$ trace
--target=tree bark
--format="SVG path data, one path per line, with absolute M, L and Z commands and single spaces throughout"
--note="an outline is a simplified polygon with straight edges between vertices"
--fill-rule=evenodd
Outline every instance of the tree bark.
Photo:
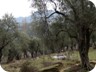
M 82 28 L 82 30 L 79 36 L 79 44 L 78 42 L 79 46 L 79 52 L 81 60 L 82 66 L 84 69 L 88 70 L 88 71 L 92 69 L 92 66 L 91 68 L 88 55 L 90 43 L 90 37 L 89 30 L 88 30 L 84 28 Z
M 0 64 L 2 60 L 2 50 L 0 48 Z
M 35 53 L 31 52 L 31 58 L 34 58 L 34 54 Z
M 81 61 L 82 65 L 82 67 L 89 71 L 91 70 L 91 67 L 89 61 L 88 55 L 84 52 L 80 52 Z
M 7 62 L 8 63 L 12 62 L 14 58 L 14 54 L 12 50 L 10 48 L 9 50 Z
M 28 58 L 29 57 L 26 50 L 23 51 L 24 55 L 24 58 Z
M 2 49 L 4 48 L 0 48 L 0 64 L 2 60 Z

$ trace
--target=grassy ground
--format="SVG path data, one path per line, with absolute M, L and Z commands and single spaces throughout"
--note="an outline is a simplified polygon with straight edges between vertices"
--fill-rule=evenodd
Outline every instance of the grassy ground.
M 39 69 L 37 70 L 43 70 L 47 68 L 54 67 L 54 65 L 52 66 L 53 63 L 60 62 L 64 65 L 63 66 L 61 70 L 61 72 L 64 72 L 65 69 L 67 69 L 75 64 L 78 64 L 80 60 L 79 55 L 80 54 L 76 51 L 70 53 L 71 57 L 70 58 L 72 59 L 67 60 L 69 59 L 65 60 L 59 60 L 53 59 L 49 56 L 55 55 L 56 54 L 47 55 L 35 58 L 36 59 L 29 59 L 23 60 L 25 59 L 17 61 L 16 61 L 12 63 L 8 64 L 3 64 L 2 67 L 6 70 L 10 72 L 19 72 L 20 69 L 22 64 L 27 61 L 30 61 L 30 64 L 35 67 Z M 96 61 L 96 54 L 95 56 L 96 50 L 90 50 L 89 55 L 90 61 Z

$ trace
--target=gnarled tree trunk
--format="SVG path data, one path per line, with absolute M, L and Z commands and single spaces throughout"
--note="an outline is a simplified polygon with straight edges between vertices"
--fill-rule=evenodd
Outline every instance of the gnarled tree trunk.
M 80 36 L 79 39 L 79 44 L 78 42 L 79 46 L 79 51 L 82 65 L 82 67 L 86 69 L 87 70 L 91 70 L 92 68 L 90 65 L 88 54 L 89 50 L 90 42 L 90 36 L 89 29 L 87 29 L 83 27 L 79 36 Z

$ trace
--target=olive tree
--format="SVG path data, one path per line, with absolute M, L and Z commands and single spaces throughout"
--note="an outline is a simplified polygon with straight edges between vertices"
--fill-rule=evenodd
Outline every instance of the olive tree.
M 16 38 L 17 34 L 17 26 L 16 25 L 17 23 L 15 19 L 12 15 L 5 14 L 5 16 L 3 16 L 3 17 L 0 21 L 0 60 L 1 62 L 2 54 L 2 50 Z
M 45 7 L 46 3 L 46 2 L 50 1 L 49 2 L 54 4 L 54 12 L 48 16 L 44 18 L 47 19 L 45 18 L 50 18 L 53 14 L 58 13 L 56 14 L 62 15 L 64 22 L 65 26 L 66 24 L 65 30 L 69 35 L 70 37 L 75 38 L 78 43 L 78 47 L 81 60 L 82 65 L 86 70 L 90 70 L 91 68 L 88 55 L 90 43 L 90 37 L 93 31 L 95 31 L 96 27 L 96 23 L 95 25 L 96 19 L 96 10 L 95 6 L 91 1 L 87 0 L 46 0 L 48 1 L 44 0 L 33 0 L 33 2 L 38 9 L 39 10 L 43 11 L 42 10 L 41 8 L 43 7 L 44 9 L 43 5 L 43 3 Z

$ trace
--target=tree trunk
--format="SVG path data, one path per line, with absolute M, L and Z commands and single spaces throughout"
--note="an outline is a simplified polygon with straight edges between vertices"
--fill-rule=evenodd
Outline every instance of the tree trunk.
M 31 52 L 31 58 L 34 58 L 34 54 L 35 53 Z
M 81 60 L 82 66 L 84 68 L 87 70 L 91 70 L 90 61 L 89 63 L 88 51 L 87 53 L 86 49 L 82 49 L 79 51 Z
M 2 56 L 2 50 L 0 50 L 0 62 L 1 64 Z
M 21 57 L 18 53 L 15 57 L 16 60 L 20 60 L 21 58 Z
M 29 57 L 26 50 L 23 51 L 24 55 L 24 58 L 28 58 Z
M 0 48 L 0 64 L 2 60 L 2 49 L 4 48 Z
M 12 62 L 14 58 L 14 54 L 12 50 L 10 48 L 9 50 L 7 62 L 8 63 Z
M 79 36 L 79 51 L 82 65 L 82 67 L 89 71 L 90 70 L 92 69 L 92 66 L 91 68 L 88 55 L 90 43 L 90 37 L 89 30 L 83 28 L 82 31 Z

